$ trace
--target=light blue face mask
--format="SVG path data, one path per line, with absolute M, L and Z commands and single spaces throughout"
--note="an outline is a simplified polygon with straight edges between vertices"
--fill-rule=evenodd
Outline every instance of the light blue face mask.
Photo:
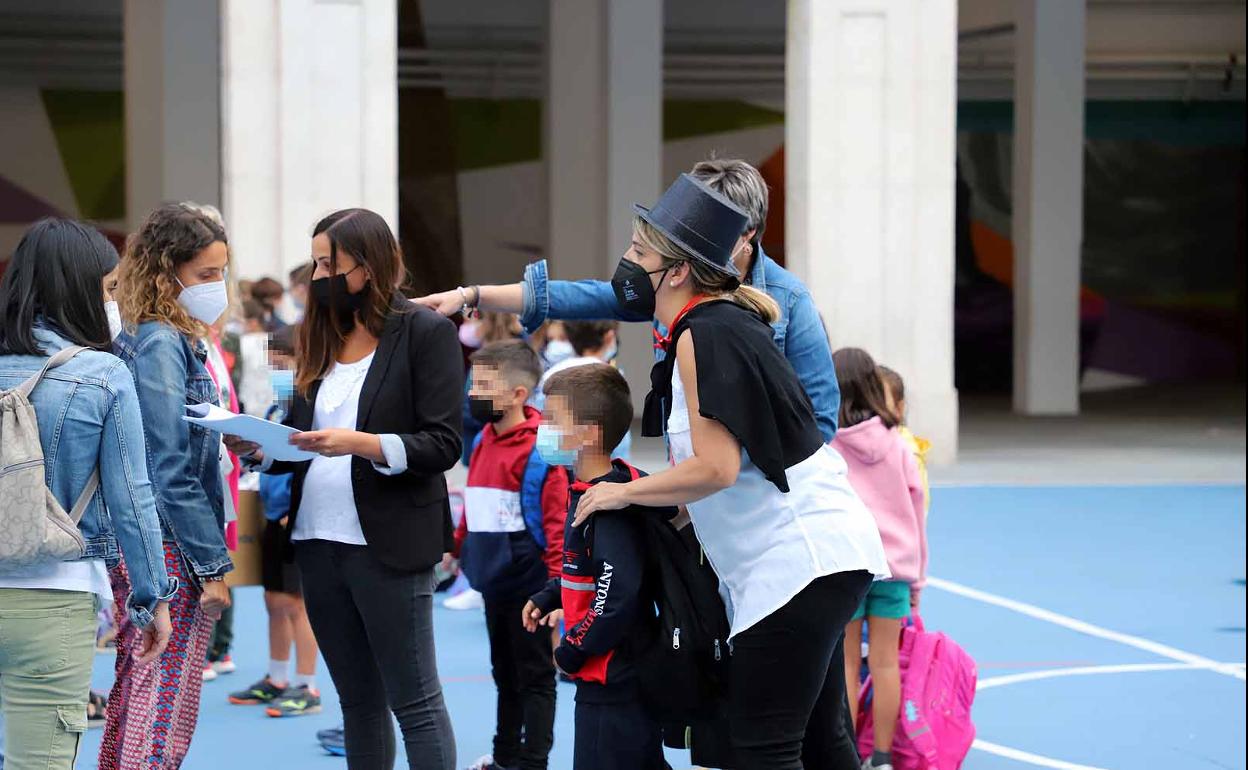
M 569 341 L 563 340 L 551 340 L 547 344 L 543 353 L 543 357 L 547 366 L 553 366 L 576 355 L 575 350 Z
M 543 422 L 539 427 L 536 440 L 536 448 L 541 458 L 547 465 L 572 467 L 577 463 L 577 450 L 566 450 L 561 448 L 563 436 L 557 427 Z
M 295 388 L 294 379 L 294 372 L 290 370 L 275 369 L 270 372 L 270 381 L 271 387 L 278 401 L 284 403 L 289 401 L 293 397 Z

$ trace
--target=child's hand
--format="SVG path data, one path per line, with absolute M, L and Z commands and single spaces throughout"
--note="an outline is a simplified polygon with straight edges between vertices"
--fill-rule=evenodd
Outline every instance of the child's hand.
M 541 619 L 540 624 L 552 628 L 557 628 L 560 622 L 562 621 L 564 614 L 562 609 L 556 609 Z
M 542 610 L 531 600 L 526 602 L 522 612 L 522 623 L 526 631 L 532 633 L 536 631 L 539 625 L 543 625 L 544 621 Z
M 920 592 L 912 591 L 910 595 L 910 606 L 912 614 L 918 614 L 920 607 Z

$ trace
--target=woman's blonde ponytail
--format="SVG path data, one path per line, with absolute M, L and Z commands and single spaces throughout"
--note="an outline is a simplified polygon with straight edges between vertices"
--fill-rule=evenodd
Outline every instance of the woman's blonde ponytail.
M 770 325 L 780 319 L 780 309 L 778 303 L 770 296 L 764 292 L 751 286 L 741 284 L 730 293 L 731 299 L 737 304 L 755 313 Z

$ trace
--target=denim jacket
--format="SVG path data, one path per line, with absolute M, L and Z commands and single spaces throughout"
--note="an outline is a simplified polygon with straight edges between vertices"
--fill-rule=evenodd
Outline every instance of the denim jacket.
M 179 586 L 167 573 L 155 504 L 144 457 L 144 432 L 134 380 L 124 364 L 113 354 L 87 350 L 47 373 L 29 397 L 37 413 L 48 487 L 65 510 L 71 510 L 95 468 L 100 472 L 100 486 L 78 525 L 86 544 L 85 559 L 103 559 L 112 566 L 124 555 L 133 591 L 127 602 L 131 618 L 140 628 L 150 623 L 156 602 L 170 598 Z M 0 354 L 0 389 L 10 390 L 38 372 L 46 362 L 46 357 Z M 50 356 L 71 343 L 46 328 L 35 328 L 35 337 Z
M 818 423 L 825 441 L 831 441 L 836 432 L 840 400 L 840 394 L 827 335 L 809 292 L 799 279 L 767 256 L 761 248 L 746 283 L 764 291 L 780 305 L 780 318 L 772 324 L 774 340 L 794 369 L 812 402 Z M 548 279 L 547 263 L 543 260 L 527 265 L 523 285 L 523 311 L 520 322 L 530 333 L 548 319 L 573 320 L 613 319 L 628 322 L 653 320 L 622 312 L 609 282 L 592 280 L 562 281 Z M 667 331 L 654 321 L 654 328 L 662 334 Z M 663 351 L 655 349 L 656 360 L 661 360 Z
M 222 576 L 233 568 L 224 537 L 224 495 L 219 456 L 220 434 L 184 421 L 185 404 L 218 403 L 217 389 L 205 365 L 207 351 L 202 340 L 192 345 L 184 335 L 166 324 L 150 320 L 139 325 L 133 334 L 125 331 L 116 341 L 116 351 L 133 373 L 147 437 L 147 467 L 155 489 L 155 498 L 163 537 L 176 543 L 193 572 L 199 578 Z

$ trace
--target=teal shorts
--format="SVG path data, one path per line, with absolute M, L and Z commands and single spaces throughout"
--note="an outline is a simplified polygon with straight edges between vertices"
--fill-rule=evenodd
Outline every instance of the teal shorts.
M 871 586 L 862 604 L 852 618 L 852 620 L 861 620 L 864 616 L 891 619 L 902 619 L 908 617 L 911 612 L 910 600 L 911 594 L 910 583 L 898 581 L 875 581 Z

